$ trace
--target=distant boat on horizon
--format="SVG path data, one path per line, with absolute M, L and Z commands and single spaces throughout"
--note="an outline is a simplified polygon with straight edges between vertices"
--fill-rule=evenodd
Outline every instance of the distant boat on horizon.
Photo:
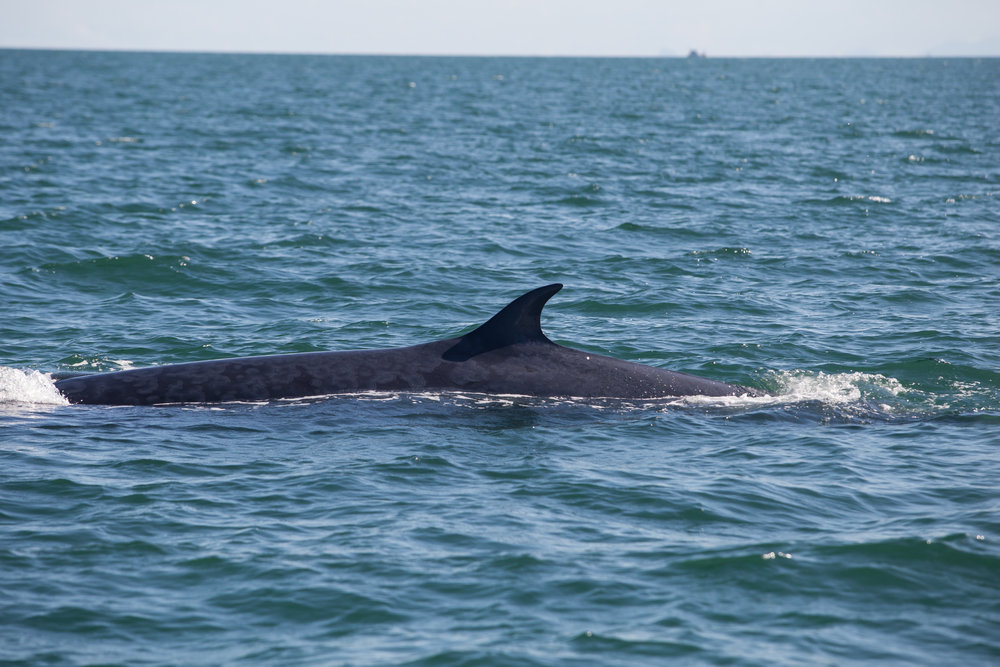
M 697 58 L 706 58 L 707 54 L 703 52 L 699 52 L 695 49 L 691 49 L 686 57 L 690 59 Z

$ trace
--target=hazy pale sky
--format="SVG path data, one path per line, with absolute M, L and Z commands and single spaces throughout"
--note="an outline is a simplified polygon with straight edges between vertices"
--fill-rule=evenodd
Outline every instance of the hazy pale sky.
M 685 0 L 311 0 L 0 0 L 0 47 L 257 52 L 504 55 L 556 55 L 637 56 L 682 55 L 694 48 L 711 56 L 851 56 L 1000 55 L 1000 0 Z

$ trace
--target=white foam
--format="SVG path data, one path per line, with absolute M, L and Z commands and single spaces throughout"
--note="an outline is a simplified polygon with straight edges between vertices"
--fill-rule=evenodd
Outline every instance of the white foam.
M 906 390 L 897 379 L 877 374 L 857 372 L 839 373 L 828 373 L 793 370 L 770 372 L 766 382 L 773 387 L 773 394 L 764 396 L 725 396 L 721 397 L 691 396 L 678 399 L 677 404 L 700 405 L 712 405 L 728 407 L 759 407 L 807 402 L 817 402 L 828 405 L 841 406 L 867 401 L 893 403 L 892 399 Z
M 49 375 L 35 370 L 22 370 L 8 367 L 0 366 L 0 405 L 13 404 L 33 404 L 66 405 L 69 403 L 56 388 Z
M 332 398 L 365 401 L 393 401 L 405 396 L 412 400 L 438 402 L 446 402 L 477 406 L 532 404 L 557 405 L 586 405 L 598 409 L 627 407 L 645 409 L 667 406 L 690 406 L 714 408 L 765 408 L 803 403 L 819 403 L 852 411 L 857 406 L 865 405 L 863 410 L 890 413 L 902 408 L 899 396 L 908 391 L 897 379 L 878 374 L 856 372 L 836 373 L 794 370 L 768 372 L 763 379 L 772 393 L 766 395 L 702 396 L 698 395 L 655 399 L 633 399 L 566 397 L 542 397 L 514 394 L 486 394 L 457 391 L 391 392 L 372 391 L 283 399 L 282 402 L 297 403 Z
M 863 399 L 870 400 L 886 399 L 897 396 L 906 389 L 897 379 L 878 374 L 856 372 L 827 374 L 822 372 L 783 371 L 774 373 L 773 377 L 778 387 L 778 393 L 784 398 L 798 401 L 813 400 L 831 404 L 853 403 Z

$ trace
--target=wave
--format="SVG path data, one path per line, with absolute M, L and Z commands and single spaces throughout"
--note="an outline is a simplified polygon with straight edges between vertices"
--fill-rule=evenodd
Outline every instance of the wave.
M 717 397 L 693 396 L 676 399 L 669 405 L 685 407 L 716 408 L 731 412 L 759 415 L 764 414 L 794 419 L 814 417 L 824 421 L 865 422 L 890 422 L 923 420 L 967 411 L 988 412 L 1000 409 L 980 392 L 970 392 L 969 382 L 956 381 L 935 387 L 936 391 L 905 384 L 896 378 L 878 373 L 860 372 L 827 373 L 822 371 L 785 370 L 764 372 L 761 383 L 772 393 L 766 396 L 733 396 Z M 969 397 L 980 400 L 969 403 Z
M 44 405 L 66 405 L 69 403 L 56 388 L 50 375 L 36 370 L 22 370 L 8 367 L 0 366 L 0 406 L 13 404 Z
M 809 198 L 800 200 L 800 204 L 844 206 L 869 203 L 882 204 L 890 204 L 894 201 L 888 197 L 881 195 L 838 195 L 827 199 L 817 198 Z

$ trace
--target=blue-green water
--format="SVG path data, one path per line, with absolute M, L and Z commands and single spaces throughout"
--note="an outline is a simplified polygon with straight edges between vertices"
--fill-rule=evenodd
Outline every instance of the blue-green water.
M 660 664 L 671 658 L 698 664 L 997 663 L 1000 643 L 1000 60 L 597 60 L 248 56 L 0 51 L 0 662 L 18 664 Z M 451 336 L 483 321 L 520 292 L 558 280 L 567 286 L 546 308 L 543 325 L 553 340 L 596 352 L 772 390 L 774 399 L 705 399 L 638 405 L 454 395 L 374 395 L 263 404 L 138 408 L 65 406 L 45 375 L 254 354 L 398 346 Z

